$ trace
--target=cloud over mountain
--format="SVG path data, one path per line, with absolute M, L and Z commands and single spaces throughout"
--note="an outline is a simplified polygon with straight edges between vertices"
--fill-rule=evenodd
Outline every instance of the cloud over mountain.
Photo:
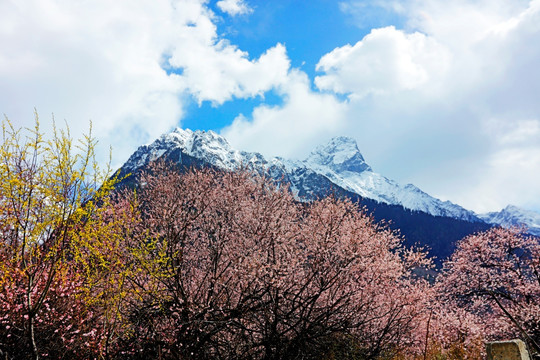
M 295 1 L 278 4 L 255 6 L 250 0 L 178 0 L 108 1 L 76 2 L 65 0 L 0 1 L 0 113 L 5 113 L 16 125 L 31 126 L 35 106 L 47 127 L 53 111 L 58 122 L 67 120 L 76 138 L 93 119 L 94 132 L 106 149 L 112 143 L 115 163 L 119 164 L 138 146 L 181 124 L 187 115 L 207 106 L 221 119 L 211 127 L 202 115 L 197 125 L 225 134 L 235 146 L 272 155 L 304 157 L 315 144 L 330 136 L 349 135 L 358 140 L 375 170 L 405 183 L 410 182 L 443 199 L 449 199 L 480 212 L 500 209 L 508 203 L 540 210 L 540 188 L 536 181 L 540 176 L 540 102 L 536 99 L 540 91 L 540 25 L 540 0 L 457 0 L 453 1 L 409 0 L 344 0 L 336 3 L 314 0 L 309 12 Z M 362 31 L 342 42 L 327 42 L 338 37 L 331 25 L 345 22 Z M 313 14 L 313 8 L 325 16 L 326 22 L 298 22 L 298 17 Z M 308 55 L 315 59 L 310 65 L 303 62 Z M 311 33 L 324 28 L 315 38 Z M 266 101 L 274 95 L 279 101 Z
M 330 90 L 337 93 L 348 94 L 350 98 L 357 98 L 372 94 L 383 94 L 403 90 L 410 90 L 418 88 L 444 75 L 446 70 L 449 55 L 447 50 L 434 39 L 418 32 L 408 34 L 392 26 L 384 28 L 375 29 L 363 39 L 352 46 L 348 45 L 335 49 L 322 57 L 315 68 L 325 74 L 315 77 L 315 83 L 320 90 Z
M 236 145 L 255 150 L 277 149 L 282 154 L 288 154 L 301 148 L 308 149 L 321 139 L 317 129 L 336 135 L 346 134 L 356 137 L 378 170 L 404 182 L 412 182 L 444 199 L 450 199 L 478 211 L 501 208 L 509 202 L 540 210 L 540 188 L 535 184 L 540 175 L 540 143 L 536 130 L 540 123 L 540 103 L 534 98 L 540 91 L 540 72 L 537 65 L 540 60 L 540 47 L 532 45 L 540 42 L 540 1 L 477 1 L 459 0 L 455 2 L 413 1 L 380 1 L 361 9 L 383 11 L 399 17 L 404 25 L 399 29 L 393 26 L 372 29 L 364 38 L 353 44 L 344 44 L 321 56 L 314 83 L 319 90 L 304 103 L 305 112 L 296 112 L 296 119 L 285 116 L 286 122 L 278 114 L 289 113 L 291 104 L 270 108 L 262 107 L 266 121 L 263 127 L 259 108 L 223 133 Z M 298 124 L 305 124 L 310 110 L 318 106 L 320 93 L 333 98 L 339 121 L 339 127 L 324 127 L 314 118 L 305 132 L 297 132 Z M 342 1 L 340 9 L 358 17 L 359 1 Z M 287 142 L 284 134 L 299 133 L 295 142 Z M 523 188 L 530 189 L 531 197 L 523 195 Z M 250 135 L 237 143 L 240 134 Z M 358 20 L 361 27 L 367 15 Z M 267 132 L 279 134 L 275 136 L 266 136 Z
M 0 80 L 0 113 L 5 113 L 18 125 L 27 126 L 32 124 L 34 106 L 43 117 L 42 125 L 49 126 L 49 114 L 54 112 L 57 119 L 69 121 L 72 133 L 76 136 L 88 127 L 88 121 L 92 119 L 95 133 L 105 145 L 112 142 L 116 161 L 122 161 L 138 145 L 177 125 L 193 97 L 199 102 L 207 100 L 219 104 L 231 99 L 256 96 L 284 82 L 290 64 L 284 46 L 277 44 L 255 59 L 217 34 L 216 16 L 207 6 L 206 1 L 192 0 L 170 1 L 166 0 L 138 1 L 97 1 L 87 2 L 26 0 L 19 2 L 0 2 Z M 242 9 L 243 1 L 222 3 L 222 8 L 230 12 L 234 3 Z

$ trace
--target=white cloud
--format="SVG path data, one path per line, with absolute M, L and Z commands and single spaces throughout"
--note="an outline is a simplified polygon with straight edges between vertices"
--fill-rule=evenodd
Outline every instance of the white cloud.
M 435 37 L 441 41 L 458 47 L 472 44 L 484 38 L 487 34 L 513 18 L 518 17 L 526 12 L 528 7 L 534 7 L 536 0 L 456 0 L 449 2 L 443 2 L 424 0 L 407 0 L 405 5 L 408 19 L 408 26 Z
M 540 210 L 540 188 L 536 180 L 540 177 L 540 142 L 539 133 L 540 104 L 536 98 L 540 91 L 540 48 L 534 45 L 540 42 L 540 1 L 478 0 L 458 0 L 450 2 L 419 0 L 404 1 L 382 1 L 376 3 L 380 10 L 393 11 L 404 18 L 405 28 L 400 30 L 389 27 L 374 30 L 358 43 L 337 48 L 321 58 L 317 68 L 323 73 L 315 79 L 319 89 L 347 94 L 348 98 L 345 132 L 357 138 L 368 159 L 377 171 L 403 182 L 412 182 L 432 194 L 451 200 L 478 211 L 497 210 L 510 203 Z M 348 1 L 341 8 L 355 16 L 355 9 L 371 10 L 357 1 Z M 357 21 L 364 22 L 366 17 L 362 14 Z
M 253 10 L 242 0 L 221 0 L 216 3 L 220 10 L 232 16 L 250 14 Z
M 486 158 L 482 166 L 482 172 L 476 175 L 476 180 L 469 189 L 464 191 L 469 197 L 462 200 L 467 203 L 479 202 L 478 197 L 484 202 L 476 204 L 480 211 L 486 211 L 501 208 L 506 204 L 510 203 L 532 208 L 538 208 L 538 200 L 540 196 L 540 188 L 537 183 L 540 175 L 540 120 L 530 119 L 523 120 L 515 119 L 511 121 L 500 119 L 492 119 L 484 123 L 486 133 L 490 135 L 493 141 L 493 150 Z
M 285 82 L 290 64 L 285 47 L 279 44 L 268 50 L 255 61 L 250 61 L 246 53 L 222 40 L 210 47 L 208 44 L 194 43 L 186 39 L 187 44 L 176 48 L 168 62 L 173 66 L 184 70 L 179 82 L 194 95 L 199 102 L 206 100 L 220 104 L 234 97 L 238 98 L 251 97 L 259 95 Z M 213 39 L 208 39 L 211 45 Z
M 223 129 L 222 133 L 236 148 L 261 152 L 268 157 L 279 156 L 297 158 L 307 155 L 307 150 L 330 136 L 341 134 L 346 109 L 346 105 L 338 101 L 333 95 L 320 93 L 312 91 L 306 74 L 297 70 L 292 70 L 289 74 L 287 81 L 278 88 L 280 95 L 284 97 L 284 103 L 279 106 L 269 106 L 263 105 L 255 108 L 249 119 L 242 115 L 238 116 L 231 125 Z
M 513 121 L 509 121 L 506 119 L 490 119 L 484 123 L 486 132 L 492 136 L 494 143 L 498 146 L 516 146 L 518 147 L 534 145 L 540 147 L 540 121 L 533 119 L 523 119 L 525 120 L 516 119 Z
M 0 29 L 0 44 L 3 50 L 0 54 L 0 110 L 13 120 L 16 125 L 31 125 L 33 107 L 37 106 L 44 128 L 50 124 L 50 114 L 54 112 L 58 121 L 67 120 L 75 137 L 88 127 L 88 121 L 92 119 L 96 135 L 106 142 L 107 134 L 116 129 L 121 129 L 129 135 L 113 145 L 117 154 L 126 145 L 133 145 L 147 136 L 156 136 L 157 132 L 174 124 L 182 114 L 182 107 L 177 98 L 179 86 L 159 65 L 163 50 L 169 41 L 163 37 L 175 25 L 165 16 L 169 10 L 166 2 L 139 2 L 135 5 L 120 1 L 116 2 L 96 1 L 90 6 L 86 3 L 48 0 L 44 1 L 2 2 L 0 13 L 0 23 L 7 19 L 10 25 Z M 132 133 L 136 137 L 131 143 Z M 160 39 L 155 42 L 150 37 Z M 147 126 L 152 121 L 154 126 Z
M 90 118 L 103 145 L 113 142 L 116 165 L 120 163 L 138 146 L 179 124 L 187 101 L 209 101 L 217 106 L 232 99 L 259 96 L 272 89 L 285 98 L 280 106 L 260 106 L 222 131 L 236 146 L 273 155 L 301 157 L 316 143 L 334 135 L 349 135 L 357 138 L 367 160 L 379 172 L 402 182 L 412 182 L 431 193 L 480 211 L 501 208 L 510 202 L 540 209 L 539 185 L 533 179 L 540 178 L 539 154 L 540 76 L 540 0 L 463 0 L 443 1 L 421 0 L 378 0 L 366 7 L 362 1 L 341 1 L 341 8 L 366 21 L 365 11 L 388 11 L 403 17 L 404 29 L 389 27 L 375 29 L 354 45 L 342 45 L 320 58 L 314 90 L 306 74 L 291 67 L 284 44 L 276 44 L 256 59 L 218 35 L 215 23 L 218 19 L 208 8 L 205 0 L 164 0 L 75 2 L 68 0 L 0 0 L 0 114 L 5 113 L 18 125 L 32 125 L 33 106 L 37 107 L 45 126 L 54 111 L 57 121 L 68 120 L 75 137 L 86 127 Z M 235 11 L 230 5 L 249 8 L 244 1 L 222 1 L 218 8 L 234 16 Z M 510 190 L 504 186 L 508 183 L 518 184 Z
M 112 142 L 115 165 L 120 165 L 138 145 L 152 140 L 162 133 L 179 124 L 187 100 L 192 96 L 201 101 L 207 100 L 219 104 L 234 97 L 248 97 L 255 96 L 282 83 L 290 64 L 284 47 L 278 44 L 255 60 L 217 35 L 214 14 L 208 9 L 204 0 L 146 0 L 134 2 L 125 0 L 112 1 L 100 0 L 85 2 L 65 0 L 0 1 L 0 109 L 18 126 L 32 125 L 34 106 L 39 111 L 44 128 L 50 125 L 50 114 L 54 111 L 57 122 L 67 120 L 75 137 L 88 127 L 88 121 L 92 119 L 95 133 L 105 148 Z M 176 74 L 166 70 L 179 70 L 174 67 L 183 68 Z
M 508 204 L 516 204 L 522 207 L 539 211 L 538 200 L 540 196 L 540 190 L 538 183 L 540 156 L 540 146 L 530 146 L 528 147 L 503 147 L 495 151 L 483 162 L 479 166 L 469 179 L 468 185 L 455 194 L 455 200 L 467 207 L 474 209 L 480 213 L 500 210 Z
M 540 211 L 540 188 L 537 180 L 540 176 L 540 102 L 536 101 L 540 90 L 540 48 L 534 45 L 540 42 L 540 1 L 478 0 L 458 0 L 451 2 L 413 0 L 404 2 L 380 1 L 375 5 L 406 17 L 406 28 L 401 30 L 390 27 L 375 29 L 354 45 L 344 45 L 322 56 L 317 66 L 320 75 L 315 78 L 315 84 L 322 92 L 310 91 L 307 78 L 299 89 L 290 88 L 285 92 L 290 99 L 282 106 L 257 108 L 250 117 L 240 117 L 223 132 L 235 145 L 268 154 L 301 157 L 317 142 L 335 134 L 342 134 L 355 137 L 368 162 L 379 172 L 404 183 L 411 182 L 434 195 L 480 212 L 498 210 L 511 203 Z M 338 101 L 332 93 L 347 95 L 348 101 Z M 323 107 L 318 107 L 323 97 L 326 102 Z M 342 5 L 343 10 L 352 9 Z
M 449 58 L 448 51 L 434 39 L 417 32 L 408 34 L 391 26 L 385 28 L 375 29 L 353 46 L 348 45 L 338 48 L 323 56 L 315 68 L 326 73 L 315 78 L 315 83 L 321 90 L 331 90 L 337 93 L 350 93 L 352 97 L 360 97 L 370 94 L 382 94 L 395 91 L 416 89 L 443 76 L 445 72 Z

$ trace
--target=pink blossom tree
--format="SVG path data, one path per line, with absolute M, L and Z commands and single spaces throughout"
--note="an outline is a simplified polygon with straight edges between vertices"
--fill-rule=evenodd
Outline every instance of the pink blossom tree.
M 438 280 L 438 288 L 440 292 L 440 298 L 446 302 L 447 306 L 466 311 L 472 319 L 469 323 L 468 331 L 481 334 L 489 339 L 508 337 L 520 337 L 529 344 L 532 350 L 540 353 L 540 244 L 538 238 L 527 236 L 519 229 L 509 229 L 495 228 L 485 232 L 467 237 L 460 241 L 454 254 L 445 264 L 443 274 Z
M 58 267 L 54 280 L 48 285 L 45 278 L 37 278 L 38 282 L 34 285 L 31 295 L 35 296 L 43 291 L 43 287 L 48 286 L 48 295 L 43 301 L 42 310 L 35 314 L 34 329 L 36 346 L 39 351 L 37 356 L 58 359 L 71 359 L 75 358 L 88 359 L 97 357 L 99 341 L 102 330 L 99 325 L 99 315 L 86 303 L 84 293 L 84 278 L 67 266 L 63 265 Z M 28 320 L 29 316 L 26 308 L 21 300 L 25 298 L 27 291 L 24 280 L 24 275 L 16 272 L 11 272 L 1 284 L 0 295 L 0 352 L 4 358 L 28 358 L 33 355 L 32 347 L 28 342 Z M 0 261 L 6 261 L 4 254 L 0 254 Z
M 320 356 L 334 351 L 330 345 L 339 343 L 368 359 L 396 352 L 416 341 L 411 335 L 424 311 L 426 282 L 413 276 L 410 270 L 416 266 L 430 266 L 422 253 L 403 250 L 399 236 L 378 227 L 352 203 L 330 198 L 307 204 L 298 204 L 286 188 L 275 185 L 264 177 L 246 172 L 219 172 L 212 170 L 192 170 L 182 174 L 163 163 L 157 163 L 139 179 L 140 187 L 136 193 L 125 192 L 123 204 L 140 209 L 140 222 L 130 225 L 139 228 L 126 241 L 130 259 L 140 270 L 127 279 L 138 296 L 131 297 L 125 316 L 131 319 L 132 330 L 124 340 L 124 351 L 132 355 L 179 358 L 244 358 L 277 359 L 299 356 Z

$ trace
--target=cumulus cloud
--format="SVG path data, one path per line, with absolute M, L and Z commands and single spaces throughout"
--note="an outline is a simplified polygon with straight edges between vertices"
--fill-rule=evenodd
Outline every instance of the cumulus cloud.
M 121 164 L 138 145 L 150 141 L 178 124 L 183 115 L 185 105 L 193 95 L 199 102 L 206 100 L 220 104 L 234 97 L 252 97 L 282 83 L 290 64 L 284 46 L 277 44 L 258 59 L 250 59 L 249 55 L 217 35 L 214 15 L 203 0 L 146 0 L 134 2 L 125 0 L 114 1 L 100 0 L 89 2 L 61 0 L 0 1 L 0 113 L 4 113 L 18 126 L 32 125 L 34 106 L 41 115 L 43 127 L 50 124 L 50 114 L 54 112 L 57 122 L 66 119 L 75 137 L 88 127 L 88 120 L 92 120 L 95 133 L 106 149 L 112 143 L 115 166 Z
M 492 119 L 485 122 L 486 133 L 491 135 L 493 142 L 493 151 L 486 160 L 485 165 L 486 174 L 479 178 L 472 191 L 482 194 L 493 202 L 493 207 L 500 207 L 505 203 L 520 203 L 524 206 L 536 208 L 540 197 L 540 188 L 538 184 L 538 178 L 540 174 L 540 119 L 513 119 L 509 121 L 505 119 Z
M 400 16 L 402 27 L 378 27 L 354 44 L 343 44 L 319 58 L 316 79 L 309 79 L 305 73 L 292 67 L 284 44 L 275 44 L 256 59 L 218 34 L 215 23 L 219 20 L 203 0 L 164 0 L 75 2 L 67 0 L 0 1 L 0 112 L 9 116 L 16 125 L 31 126 L 34 105 L 42 116 L 44 125 L 53 111 L 58 122 L 67 119 L 75 137 L 93 120 L 95 133 L 104 145 L 112 142 L 116 165 L 121 163 L 139 144 L 147 142 L 180 123 L 188 101 L 211 102 L 216 106 L 238 98 L 262 97 L 270 89 L 283 97 L 283 104 L 275 106 L 260 105 L 250 114 L 243 114 L 222 132 L 235 146 L 272 155 L 302 157 L 318 142 L 343 134 L 357 138 L 366 158 L 376 171 L 402 182 L 412 182 L 431 193 L 479 211 L 495 210 L 509 203 L 540 209 L 540 190 L 534 179 L 540 178 L 540 142 L 538 138 L 540 113 L 540 69 L 540 4 L 540 0 L 454 0 L 449 2 L 426 0 L 375 0 L 368 6 L 361 0 L 341 1 L 340 8 L 365 25 L 366 11 L 391 12 L 388 21 Z M 222 0 L 216 4 L 219 10 L 235 16 L 251 11 L 244 1 Z
M 454 53 L 461 52 L 463 60 L 455 65 L 452 76 L 454 81 L 448 88 L 448 97 L 458 93 L 465 94 L 460 100 L 460 107 L 470 107 L 473 115 L 466 121 L 478 124 L 478 130 L 465 135 L 468 141 L 477 141 L 485 144 L 483 150 L 471 147 L 470 160 L 476 166 L 469 177 L 473 191 L 465 187 L 445 196 L 454 197 L 465 205 L 480 211 L 499 209 L 510 203 L 540 210 L 540 188 L 535 180 L 540 177 L 540 140 L 539 133 L 540 105 L 534 95 L 540 93 L 540 73 L 536 64 L 540 61 L 540 49 L 532 45 L 540 42 L 540 1 L 521 1 L 513 2 L 497 1 L 493 3 L 479 2 L 474 15 L 476 23 L 484 24 L 484 28 L 477 28 L 468 36 L 460 32 L 462 42 L 458 45 L 441 39 L 452 47 Z M 452 25 L 447 15 L 434 10 L 430 21 L 423 26 L 434 35 L 443 39 L 450 37 L 449 30 L 442 30 Z M 468 87 L 460 86 L 460 82 Z
M 209 38 L 207 44 L 195 43 L 177 47 L 168 62 L 174 67 L 183 69 L 183 73 L 178 81 L 195 96 L 199 103 L 205 100 L 220 104 L 234 97 L 238 98 L 251 97 L 262 94 L 267 91 L 282 84 L 286 80 L 290 62 L 287 56 L 285 47 L 279 44 L 263 53 L 259 59 L 253 61 L 248 59 L 248 53 L 230 45 L 225 41 L 221 41 L 211 46 L 213 38 Z M 191 42 L 188 37 L 186 41 Z
M 472 181 L 467 188 L 464 188 L 457 198 L 482 212 L 498 210 L 508 203 L 518 204 L 526 208 L 538 209 L 538 200 L 540 196 L 540 188 L 538 184 L 540 157 L 540 120 L 536 119 L 514 120 L 510 122 L 503 119 L 492 119 L 484 123 L 486 133 L 491 134 L 493 141 L 493 149 L 476 170 Z
M 216 4 L 220 10 L 232 16 L 249 14 L 253 10 L 242 0 L 219 0 Z
M 367 160 L 376 171 L 404 183 L 411 182 L 434 195 L 480 212 L 498 210 L 510 203 L 540 210 L 540 189 L 536 181 L 540 176 L 540 142 L 537 135 L 540 104 L 534 97 L 540 92 L 540 48 L 532 45 L 540 42 L 540 1 L 476 0 L 458 0 L 454 2 L 412 1 L 379 1 L 374 4 L 387 11 L 393 11 L 404 17 L 405 28 L 399 30 L 391 26 L 375 29 L 355 44 L 341 46 L 322 56 L 317 66 L 320 74 L 313 80 L 320 92 L 311 90 L 306 79 L 301 91 L 292 87 L 285 92 L 290 99 L 281 106 L 271 107 L 261 106 L 250 115 L 240 117 L 222 133 L 236 145 L 274 155 L 301 157 L 317 142 L 338 133 L 355 137 Z M 346 95 L 346 100 L 339 100 L 333 93 Z M 326 102 L 323 108 L 316 107 L 324 97 Z M 354 9 L 341 3 L 342 10 Z
M 277 106 L 262 105 L 254 109 L 253 113 L 247 116 L 242 115 L 238 116 L 231 125 L 223 129 L 221 133 L 237 148 L 261 152 L 268 157 L 277 156 L 300 158 L 306 155 L 309 150 L 321 141 L 327 141 L 329 136 L 341 134 L 346 109 L 346 105 L 330 94 L 324 94 L 311 90 L 310 81 L 305 73 L 298 70 L 292 70 L 287 79 L 277 90 L 284 99 L 284 104 Z
M 449 58 L 448 51 L 434 39 L 418 32 L 408 34 L 391 26 L 374 30 L 353 46 L 347 45 L 333 50 L 322 57 L 316 67 L 316 71 L 321 71 L 326 74 L 315 77 L 315 83 L 319 89 L 333 91 L 337 93 L 347 93 L 354 97 L 361 97 L 371 93 L 380 94 L 402 90 L 409 90 L 418 88 L 444 75 Z
M 490 119 L 484 123 L 486 133 L 491 135 L 496 146 L 501 147 L 505 147 L 538 146 L 540 149 L 540 120 L 534 119 L 516 119 L 511 122 L 505 119 Z

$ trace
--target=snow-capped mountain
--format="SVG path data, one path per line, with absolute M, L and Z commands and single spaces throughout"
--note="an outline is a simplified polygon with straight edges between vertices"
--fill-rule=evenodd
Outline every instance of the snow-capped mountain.
M 327 194 L 336 186 L 365 198 L 388 204 L 399 205 L 411 210 L 422 211 L 435 216 L 442 216 L 475 222 L 481 221 L 474 213 L 448 201 L 442 201 L 427 194 L 411 184 L 404 186 L 377 173 L 366 163 L 355 141 L 347 137 L 332 138 L 328 144 L 317 147 L 304 161 L 283 159 L 278 157 L 268 160 L 258 153 L 240 151 L 232 148 L 225 138 L 211 131 L 192 131 L 178 128 L 172 132 L 163 135 L 151 144 L 142 146 L 133 154 L 123 167 L 123 172 L 134 172 L 151 161 L 164 157 L 175 162 L 188 165 L 195 164 L 210 165 L 218 168 L 231 170 L 243 166 L 247 166 L 255 170 L 269 174 L 274 180 L 287 182 L 296 196 L 301 199 L 309 199 Z
M 409 209 L 422 211 L 437 216 L 444 216 L 471 221 L 479 221 L 474 213 L 448 201 L 444 202 L 429 195 L 412 184 L 408 184 L 404 186 L 373 171 L 370 166 L 366 164 L 354 140 L 346 137 L 337 137 L 330 140 L 328 144 L 317 147 L 304 162 L 305 166 L 328 178 L 334 183 L 347 190 L 380 202 L 399 205 Z
M 486 222 L 492 224 L 499 225 L 503 227 L 520 226 L 525 226 L 530 234 L 540 236 L 540 214 L 533 211 L 526 210 L 509 204 L 507 207 L 498 212 L 493 212 L 477 215 Z

